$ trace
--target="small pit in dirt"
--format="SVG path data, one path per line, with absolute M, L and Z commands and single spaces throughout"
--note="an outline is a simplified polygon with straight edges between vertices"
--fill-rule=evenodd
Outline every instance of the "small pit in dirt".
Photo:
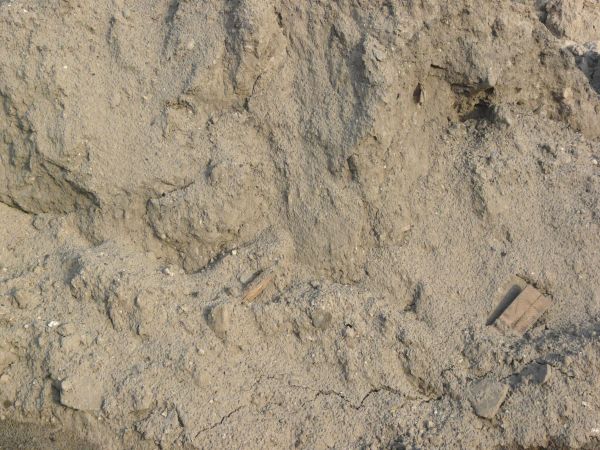
M 494 116 L 494 105 L 493 101 L 494 93 L 494 88 L 493 87 L 480 91 L 470 92 L 463 89 L 455 89 L 457 96 L 457 100 L 455 104 L 455 108 L 461 122 L 465 122 L 469 120 L 474 120 L 478 121 L 483 120 L 492 121 Z

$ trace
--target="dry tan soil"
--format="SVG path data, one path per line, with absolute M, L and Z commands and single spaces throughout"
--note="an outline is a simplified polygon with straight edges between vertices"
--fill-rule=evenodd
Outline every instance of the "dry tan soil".
M 593 0 L 0 0 L 0 449 L 300 448 L 307 449 L 477 449 L 600 448 L 600 2 Z M 522 335 L 495 326 L 492 318 L 516 275 L 550 299 L 550 308 Z

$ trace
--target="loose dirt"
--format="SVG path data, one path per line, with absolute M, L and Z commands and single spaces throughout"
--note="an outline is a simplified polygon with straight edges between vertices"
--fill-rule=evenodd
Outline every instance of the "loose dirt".
M 473 449 L 598 448 L 600 444 L 600 345 L 600 2 L 589 0 L 334 0 L 166 0 L 36 0 L 0 0 L 0 448 L 97 448 L 104 449 L 207 448 L 440 448 Z M 491 322 L 516 277 L 547 298 L 551 307 L 522 335 L 505 332 Z

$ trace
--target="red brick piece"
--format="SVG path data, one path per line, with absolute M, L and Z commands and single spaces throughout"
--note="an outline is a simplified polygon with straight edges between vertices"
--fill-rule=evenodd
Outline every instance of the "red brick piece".
M 551 301 L 546 297 L 544 295 L 540 295 L 536 301 L 531 306 L 521 317 L 518 321 L 513 327 L 516 332 L 520 334 L 524 334 L 551 305 Z
M 527 329 L 532 326 L 535 322 L 551 305 L 551 301 L 532 286 L 528 285 L 504 311 L 496 321 L 497 325 L 501 328 L 514 330 L 517 334 L 524 334 Z

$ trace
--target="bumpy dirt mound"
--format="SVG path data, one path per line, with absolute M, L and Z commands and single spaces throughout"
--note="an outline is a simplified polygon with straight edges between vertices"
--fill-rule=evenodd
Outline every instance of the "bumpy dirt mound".
M 600 5 L 589 0 L 331 1 L 252 0 L 168 1 L 0 1 L 0 446 L 44 446 L 120 448 L 594 448 L 600 445 L 600 279 L 600 52 Z M 553 305 L 523 337 L 501 331 L 488 321 L 509 279 L 516 274 L 546 295 Z

